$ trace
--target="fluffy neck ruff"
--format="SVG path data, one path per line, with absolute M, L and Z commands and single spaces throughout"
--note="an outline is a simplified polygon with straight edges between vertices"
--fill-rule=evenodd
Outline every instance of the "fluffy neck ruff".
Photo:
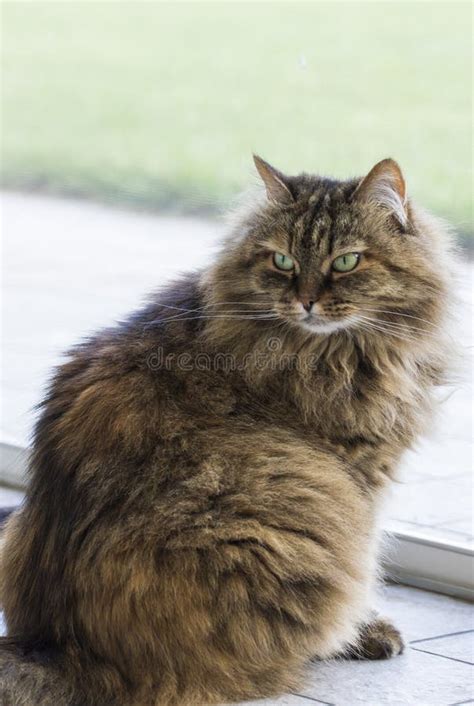
M 297 325 L 270 318 L 226 317 L 227 302 L 249 302 L 258 306 L 244 283 L 230 280 L 227 253 L 201 280 L 201 291 L 206 310 L 211 317 L 205 323 L 200 337 L 205 350 L 231 355 L 235 366 L 253 394 L 269 404 L 278 399 L 293 406 L 305 421 L 317 427 L 320 433 L 329 436 L 372 434 L 378 441 L 382 438 L 404 447 L 409 446 L 426 425 L 432 405 L 431 392 L 434 386 L 443 382 L 450 352 L 445 331 L 450 288 L 449 238 L 439 223 L 425 213 L 411 216 L 418 219 L 418 226 L 429 240 L 434 262 L 442 263 L 433 274 L 427 291 L 421 319 L 394 317 L 392 323 L 383 330 L 347 329 L 328 334 L 318 334 L 306 331 Z

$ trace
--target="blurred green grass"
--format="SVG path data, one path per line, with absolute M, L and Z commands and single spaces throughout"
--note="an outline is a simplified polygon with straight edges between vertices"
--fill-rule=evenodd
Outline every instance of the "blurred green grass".
M 471 235 L 471 65 L 470 2 L 314 2 L 310 3 L 52 2 L 3 3 L 3 75 L 2 182 L 5 187 L 73 194 L 148 208 L 171 208 L 185 212 L 209 212 L 221 208 L 236 192 L 252 180 L 251 154 L 254 150 L 287 172 L 310 171 L 342 177 L 364 174 L 380 158 L 393 155 L 403 166 L 412 195 L 427 207 L 450 220 L 465 238 Z

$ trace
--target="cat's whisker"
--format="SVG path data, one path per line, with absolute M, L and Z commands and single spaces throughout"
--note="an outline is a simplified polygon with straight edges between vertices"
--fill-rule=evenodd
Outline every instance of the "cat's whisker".
M 370 327 L 374 331 L 385 334 L 402 341 L 410 343 L 414 343 L 417 341 L 409 336 L 405 336 L 390 330 L 371 324 L 366 323 L 366 326 Z
M 370 308 L 364 306 L 364 310 L 369 312 L 389 314 L 390 315 L 413 319 L 420 321 L 434 328 L 439 328 L 439 326 L 430 321 L 420 317 L 401 312 L 390 310 L 384 310 L 380 309 Z
M 410 326 L 388 321 L 387 320 L 363 315 L 365 314 L 358 314 L 358 319 L 367 321 L 375 324 L 381 326 L 385 326 L 388 328 L 392 328 L 396 330 L 404 331 L 408 333 L 420 330 L 424 333 L 428 333 L 423 329 L 411 328 Z
M 192 311 L 183 307 L 176 306 L 172 305 L 168 305 L 160 302 L 159 305 L 159 307 L 170 309 L 184 311 L 182 312 L 190 311 Z
M 366 327 L 379 332 L 388 334 L 394 337 L 407 342 L 415 342 L 418 340 L 412 336 L 406 335 L 402 335 L 400 331 L 394 330 L 384 326 L 381 322 L 365 317 L 360 316 L 359 320 L 362 324 L 361 328 Z
M 413 325 L 408 323 L 406 325 L 411 329 L 415 331 L 423 331 L 425 335 L 430 336 L 435 340 L 439 339 L 439 334 L 443 331 L 443 336 L 451 341 L 454 347 L 458 347 L 459 343 L 447 330 L 442 328 L 439 324 L 435 324 L 423 318 L 416 316 L 390 310 L 371 309 L 364 307 L 365 312 L 383 313 L 401 317 L 402 318 L 408 318 L 421 321 L 432 328 L 433 332 L 428 332 L 421 328 L 417 328 Z M 388 322 L 394 325 L 397 322 Z
M 228 305 L 237 306 L 261 306 L 266 305 L 271 308 L 274 305 L 269 301 L 264 302 L 260 301 L 249 302 L 247 301 L 223 301 L 221 302 L 217 302 L 207 303 L 200 307 L 190 310 L 192 311 L 196 311 L 208 308 L 213 308 L 219 306 L 224 306 Z
M 427 337 L 435 337 L 434 333 L 425 329 L 411 325 L 407 323 L 403 324 L 401 323 L 388 321 L 384 319 L 374 319 L 367 317 L 372 321 L 395 331 L 398 331 L 402 333 L 415 334 L 422 334 Z M 360 315 L 359 318 L 363 318 Z
M 162 319 L 155 323 L 166 323 L 172 321 L 178 322 L 202 319 L 208 320 L 213 319 L 227 319 L 250 320 L 254 320 L 258 321 L 263 320 L 273 320 L 280 319 L 280 317 L 274 314 L 252 315 L 243 313 L 245 314 L 222 314 L 202 315 L 186 317 L 186 316 L 178 318 Z
M 200 311 L 205 309 L 211 305 L 207 304 L 194 308 L 188 308 L 165 304 L 161 302 L 157 305 L 161 308 L 164 308 L 179 311 L 185 313 L 192 313 Z M 217 306 L 232 305 L 236 306 L 239 305 L 260 306 L 264 303 L 267 303 L 270 307 L 271 303 L 270 302 L 248 301 L 223 301 L 221 302 L 217 302 L 212 304 L 212 306 Z
M 156 319 L 149 324 L 159 323 L 185 319 L 188 315 L 205 313 L 205 307 L 201 307 L 199 308 L 187 310 L 175 315 Z M 239 310 L 228 310 L 221 315 L 234 314 L 246 314 L 258 316 L 259 315 L 264 315 L 275 314 L 274 309 L 262 309 L 258 311 L 254 311 L 245 309 L 246 310 L 237 309 Z M 208 315 L 213 315 L 211 309 Z
M 159 303 L 159 308 L 165 308 L 189 313 L 202 310 L 209 306 L 208 304 L 203 305 L 203 306 L 190 309 L 188 308 L 181 307 L 169 305 L 163 303 Z M 234 305 L 247 305 L 245 304 L 254 305 L 260 305 L 260 302 L 242 302 L 234 301 L 236 302 L 229 301 L 231 302 L 217 302 L 211 306 Z

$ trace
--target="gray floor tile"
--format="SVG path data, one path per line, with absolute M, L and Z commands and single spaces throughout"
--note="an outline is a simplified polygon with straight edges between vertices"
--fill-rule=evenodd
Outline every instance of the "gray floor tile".
M 335 661 L 323 663 L 314 666 L 309 685 L 301 693 L 342 706 L 444 706 L 472 698 L 472 686 L 474 678 L 474 669 L 469 665 L 409 649 L 403 655 L 388 661 L 374 662 L 363 662 Z
M 318 705 L 332 706 L 332 704 L 315 699 L 306 697 L 302 695 L 286 695 L 282 697 L 274 699 L 267 699 L 237 703 L 235 706 L 305 706 Z
M 466 473 L 447 480 L 443 479 L 428 480 L 421 485 L 417 483 L 398 485 L 393 490 L 394 500 L 389 512 L 393 519 L 409 521 L 426 525 L 433 526 L 445 521 L 446 529 L 450 528 L 451 524 L 471 515 L 472 511 L 472 480 Z
M 379 610 L 385 615 L 390 617 L 402 633 L 406 643 L 415 640 L 431 638 L 466 630 L 474 629 L 474 607 L 469 602 L 418 589 L 395 585 L 385 587 L 382 591 L 379 602 Z
M 452 659 L 463 661 L 474 665 L 474 630 L 458 632 L 450 635 L 446 635 L 435 639 L 419 640 L 410 643 L 411 648 Z

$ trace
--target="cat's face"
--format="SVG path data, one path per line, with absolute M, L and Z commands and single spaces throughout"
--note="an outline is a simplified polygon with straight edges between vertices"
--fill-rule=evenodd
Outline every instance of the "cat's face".
M 394 333 L 407 322 L 413 326 L 417 319 L 429 318 L 430 301 L 437 284 L 435 271 L 430 262 L 430 248 L 411 222 L 410 209 L 406 202 L 404 181 L 398 166 L 391 159 L 379 163 L 365 179 L 339 182 L 312 176 L 286 177 L 257 158 L 255 162 L 267 188 L 268 202 L 248 223 L 245 241 L 240 243 L 241 252 L 236 272 L 228 274 L 231 289 L 239 289 L 239 302 L 245 297 L 254 311 L 266 312 L 279 321 L 321 334 L 329 334 L 342 329 L 376 329 L 383 325 Z

